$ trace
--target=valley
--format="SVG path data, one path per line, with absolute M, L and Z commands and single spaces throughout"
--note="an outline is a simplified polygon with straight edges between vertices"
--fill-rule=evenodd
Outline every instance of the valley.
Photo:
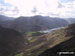
M 0 24 L 0 26 L 4 28 L 13 30 L 18 32 L 24 37 L 23 41 L 25 42 L 21 45 L 25 46 L 20 50 L 19 49 L 16 53 L 15 51 L 15 56 L 37 56 L 41 55 L 41 52 L 42 54 L 45 50 L 50 49 L 51 49 L 56 46 L 62 43 L 63 42 L 64 42 L 72 38 L 73 37 L 68 35 L 67 37 L 67 30 L 70 30 L 68 29 L 70 24 L 68 21 L 67 21 L 63 19 L 59 18 L 52 18 L 47 16 L 43 16 L 37 15 L 38 16 L 28 17 L 21 17 L 13 19 L 12 17 L 13 20 L 10 20 L 4 16 L 1 16 L 0 21 L 1 19 Z M 17 39 L 16 41 L 13 43 L 16 43 Z M 14 38 L 16 36 L 15 34 Z M 10 33 L 13 34 L 15 33 Z M 4 20 L 5 19 L 7 20 Z M 21 37 L 20 38 L 21 40 Z

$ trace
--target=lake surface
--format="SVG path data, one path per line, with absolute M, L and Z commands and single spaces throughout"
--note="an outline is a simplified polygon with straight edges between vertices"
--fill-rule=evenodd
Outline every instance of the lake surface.
M 38 31 L 42 33 L 47 33 L 51 32 L 55 30 L 58 30 L 65 27 L 57 27 L 59 28 L 47 29 L 49 30 Z

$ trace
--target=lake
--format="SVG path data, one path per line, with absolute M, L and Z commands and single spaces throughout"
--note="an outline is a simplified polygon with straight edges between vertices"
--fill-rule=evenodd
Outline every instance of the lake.
M 48 30 L 38 31 L 42 33 L 47 33 L 51 32 L 55 30 L 58 30 L 65 27 L 57 27 L 59 28 L 47 29 Z

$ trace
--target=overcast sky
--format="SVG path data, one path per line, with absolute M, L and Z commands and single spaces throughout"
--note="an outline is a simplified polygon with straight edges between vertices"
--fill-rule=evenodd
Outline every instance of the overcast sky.
M 10 16 L 14 17 L 13 16 L 15 17 L 20 16 L 28 16 L 41 15 L 45 16 L 58 17 L 62 17 L 66 18 L 69 17 L 67 18 L 71 17 L 75 18 L 75 0 L 0 0 L 0 14 Z

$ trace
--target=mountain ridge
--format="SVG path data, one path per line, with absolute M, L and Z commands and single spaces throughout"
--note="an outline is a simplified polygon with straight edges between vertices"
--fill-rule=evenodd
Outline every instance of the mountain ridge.
M 68 25 L 68 22 L 66 20 L 58 18 L 52 18 L 47 16 L 43 16 L 37 15 L 38 16 L 26 17 L 21 17 L 14 19 L 16 20 L 8 21 L 0 22 L 0 24 L 4 27 L 11 28 L 16 30 L 20 32 L 25 32 L 34 31 L 38 31 L 48 29 L 57 28 L 55 27 L 60 27 Z

